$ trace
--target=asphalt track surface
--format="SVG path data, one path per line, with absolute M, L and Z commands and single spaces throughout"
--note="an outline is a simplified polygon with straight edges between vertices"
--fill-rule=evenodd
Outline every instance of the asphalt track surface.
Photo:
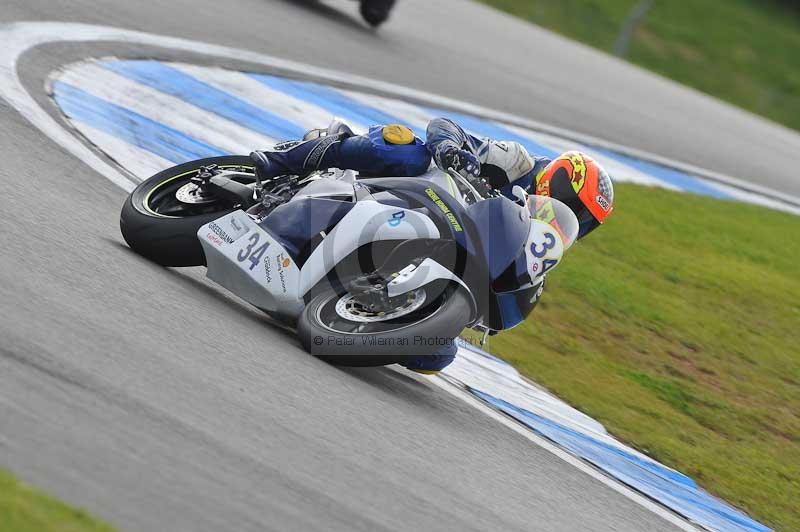
M 202 270 L 168 270 L 139 258 L 123 245 L 116 224 L 125 193 L 59 148 L 5 104 L 0 104 L 0 174 L 5 185 L 0 201 L 0 464 L 41 488 L 129 530 L 664 530 L 672 525 L 418 376 L 390 369 L 337 370 L 306 355 L 292 335 L 270 325 L 262 315 L 205 281 Z M 758 170 L 769 155 L 798 153 L 800 142 L 795 135 L 476 5 L 454 0 L 402 1 L 391 23 L 376 34 L 360 24 L 350 1 L 324 5 L 264 0 L 179 0 L 167 2 L 7 0 L 0 10 L 0 21 L 55 20 L 110 25 L 240 47 L 412 86 L 597 135 L 742 177 L 759 176 L 763 185 L 800 188 L 785 165 L 769 176 Z M 75 48 L 51 46 L 27 59 L 23 79 L 74 58 Z

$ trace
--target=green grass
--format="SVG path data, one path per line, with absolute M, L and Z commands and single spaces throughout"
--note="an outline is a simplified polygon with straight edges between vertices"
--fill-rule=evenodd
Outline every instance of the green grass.
M 770 0 L 657 0 L 634 36 L 627 57 L 632 62 L 795 129 L 800 129 L 800 70 L 797 59 L 800 55 L 800 9 L 787 7 Z M 610 52 L 622 25 L 637 0 L 481 0 L 486 3 L 590 45 Z
M 800 300 L 800 218 L 752 206 L 630 185 L 617 186 L 617 210 L 605 226 L 571 249 L 564 263 L 550 277 L 540 306 L 526 323 L 489 341 L 489 350 L 499 355 L 573 405 L 604 423 L 611 433 L 662 462 L 692 476 L 703 487 L 777 529 L 800 531 Z
M 0 469 L 0 532 L 78 532 L 93 531 L 112 532 L 111 527 L 95 519 L 82 510 L 71 508 L 51 497 L 35 490 L 21 483 L 10 474 Z

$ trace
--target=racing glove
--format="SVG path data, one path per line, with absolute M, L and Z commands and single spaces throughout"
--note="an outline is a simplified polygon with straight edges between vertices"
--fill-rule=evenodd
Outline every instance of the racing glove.
M 481 177 L 481 165 L 479 160 L 474 154 L 469 151 L 458 148 L 452 145 L 443 145 L 437 152 L 435 159 L 438 167 L 445 170 L 452 168 L 467 179 L 472 185 L 482 196 L 487 197 L 493 195 L 493 190 L 487 181 Z
M 466 178 L 479 177 L 481 167 L 480 162 L 476 156 L 470 152 L 451 145 L 444 145 L 437 151 L 436 158 L 436 162 L 439 167 L 444 170 L 452 168 Z

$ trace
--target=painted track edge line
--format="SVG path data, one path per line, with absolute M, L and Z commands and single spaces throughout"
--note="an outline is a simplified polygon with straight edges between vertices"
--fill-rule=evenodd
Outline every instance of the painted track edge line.
M 441 389 L 465 402 L 477 410 L 494 419 L 530 441 L 625 497 L 685 531 L 698 532 L 709 530 L 691 521 L 686 517 L 661 504 L 564 449 L 548 439 L 533 431 L 499 411 L 494 409 L 445 376 L 438 375 L 426 380 Z

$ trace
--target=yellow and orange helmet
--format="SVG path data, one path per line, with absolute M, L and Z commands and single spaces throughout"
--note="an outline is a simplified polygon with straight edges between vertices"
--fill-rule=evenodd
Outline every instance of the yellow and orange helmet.
M 576 151 L 570 151 L 561 155 L 549 163 L 536 177 L 535 193 L 538 195 L 554 197 L 567 205 L 578 218 L 579 226 L 578 238 L 581 238 L 603 223 L 613 210 L 614 195 L 612 182 L 608 174 L 594 159 L 583 153 Z

